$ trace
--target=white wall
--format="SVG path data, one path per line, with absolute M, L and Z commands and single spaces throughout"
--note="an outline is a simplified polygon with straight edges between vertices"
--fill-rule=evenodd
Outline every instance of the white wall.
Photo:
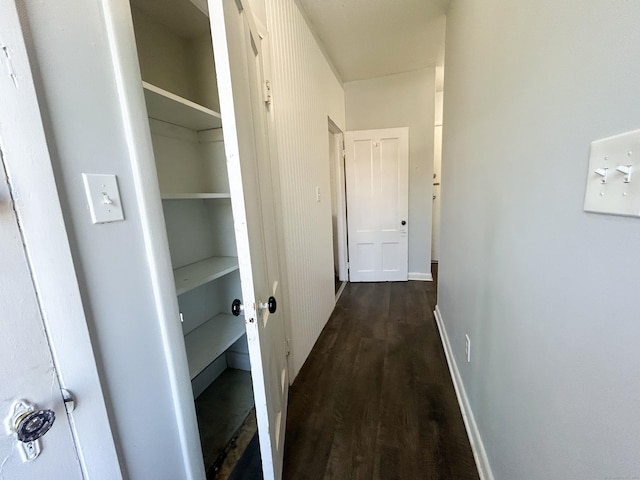
M 46 3 L 31 1 L 20 2 L 21 14 L 45 128 L 82 297 L 111 423 L 125 478 L 187 479 L 179 438 L 177 416 L 185 414 L 175 409 L 160 328 L 141 223 L 142 211 L 137 196 L 129 149 L 126 143 L 101 1 L 66 0 Z M 126 221 L 95 226 L 91 223 L 81 177 L 82 172 L 116 174 Z M 118 27 L 132 35 L 131 24 L 127 25 L 128 2 L 113 0 L 112 4 L 124 20 Z M 83 398 L 78 398 L 77 409 L 83 408 Z
M 431 278 L 431 245 L 432 183 L 434 147 L 433 145 L 435 73 L 434 67 L 426 69 L 362 81 L 345 83 L 347 126 L 348 131 L 400 127 L 409 127 L 409 247 L 409 278 Z
M 640 219 L 584 213 L 583 202 L 591 141 L 640 127 L 640 50 L 640 2 L 600 0 L 521 0 L 517 2 L 453 0 L 447 23 L 443 164 L 442 237 L 438 302 L 468 397 L 496 480 L 634 478 L 640 476 L 640 381 L 638 353 L 640 298 L 640 253 Z M 464 360 L 464 333 L 471 337 L 471 364 Z
M 280 175 L 280 198 L 284 236 L 285 269 L 288 281 L 293 367 L 291 379 L 298 373 L 333 310 L 335 303 L 333 272 L 329 155 L 327 116 L 344 131 L 344 94 L 342 86 L 325 59 L 298 8 L 292 0 L 273 0 L 266 3 L 272 54 L 272 82 L 274 119 L 277 138 Z M 316 187 L 320 188 L 321 201 L 316 203 Z

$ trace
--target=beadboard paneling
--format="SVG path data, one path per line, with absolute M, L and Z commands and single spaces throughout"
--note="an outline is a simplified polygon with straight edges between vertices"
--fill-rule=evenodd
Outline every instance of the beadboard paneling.
M 332 240 L 328 126 L 328 116 L 344 131 L 345 120 L 344 103 L 344 90 L 325 59 L 296 4 L 291 0 L 274 0 L 267 3 L 267 15 L 272 57 L 272 74 L 273 108 L 280 174 L 280 190 L 283 220 L 286 273 L 289 289 L 290 313 L 289 317 L 292 352 L 291 381 L 299 371 L 335 306 Z M 320 202 L 316 198 L 316 186 L 320 192 Z

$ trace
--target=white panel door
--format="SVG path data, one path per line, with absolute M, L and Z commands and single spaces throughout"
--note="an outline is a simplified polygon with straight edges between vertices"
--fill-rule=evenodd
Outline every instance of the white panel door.
M 258 30 L 258 25 L 247 0 L 210 0 L 209 4 L 223 128 L 239 262 L 254 394 L 264 479 L 281 479 L 282 473 L 288 387 L 289 383 L 286 361 L 285 332 L 281 308 L 270 312 L 269 303 L 270 296 L 283 303 L 285 299 L 279 298 L 279 261 L 272 187 L 270 151 L 267 130 L 267 107 L 263 95 L 263 50 L 266 33 Z
M 4 162 L 0 156 L 0 324 L 2 332 L 0 336 L 0 419 L 4 424 L 0 429 L 0 477 L 15 480 L 62 478 L 71 480 L 83 478 L 54 365 L 29 267 L 6 176 Z M 40 439 L 41 454 L 36 458 L 26 463 L 23 458 L 26 445 L 18 440 L 16 433 L 6 434 L 5 430 L 10 430 L 10 418 L 21 400 L 26 400 L 37 410 L 44 409 L 53 411 L 55 420 L 50 430 Z M 32 445 L 31 451 L 38 449 L 37 445 Z M 7 86 L 0 83 L 0 88 Z
M 409 128 L 394 128 L 392 129 L 368 130 L 346 132 L 345 136 L 349 258 L 349 277 L 351 282 L 404 281 L 408 280 L 408 148 Z

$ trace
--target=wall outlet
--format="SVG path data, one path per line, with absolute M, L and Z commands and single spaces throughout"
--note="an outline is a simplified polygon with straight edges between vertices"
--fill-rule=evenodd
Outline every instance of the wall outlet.
M 470 343 L 470 339 L 468 335 L 469 334 L 465 334 L 465 353 L 467 362 L 470 362 L 470 351 L 471 347 Z

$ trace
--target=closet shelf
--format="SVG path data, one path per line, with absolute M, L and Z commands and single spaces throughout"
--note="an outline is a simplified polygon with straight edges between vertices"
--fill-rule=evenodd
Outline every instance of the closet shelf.
M 149 83 L 143 81 L 143 86 L 148 113 L 149 117 L 151 118 L 198 131 L 219 128 L 221 128 L 221 119 L 220 114 L 203 106 L 169 92 Z
M 233 272 L 239 268 L 237 257 L 210 257 L 203 260 L 174 270 L 174 277 L 177 295 L 180 295 L 211 281 Z
M 160 195 L 163 200 L 184 200 L 207 199 L 229 199 L 231 198 L 229 193 L 168 193 Z
M 188 361 L 190 377 L 192 379 L 200 373 L 212 362 L 223 353 L 245 333 L 245 327 L 243 317 L 235 317 L 230 314 L 219 314 L 195 329 L 185 336 L 185 343 Z

